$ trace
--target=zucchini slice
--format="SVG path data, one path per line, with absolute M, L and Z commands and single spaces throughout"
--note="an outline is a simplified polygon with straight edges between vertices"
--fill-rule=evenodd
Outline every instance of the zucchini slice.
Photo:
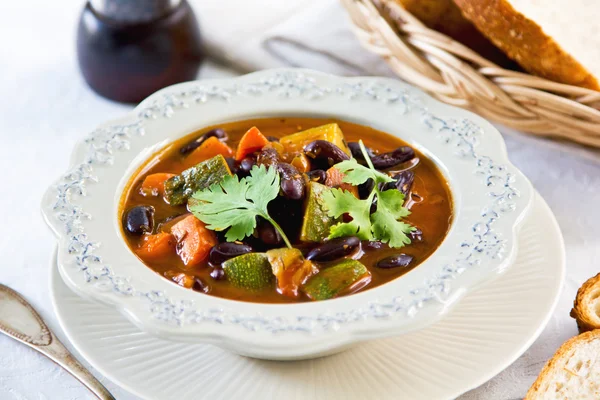
M 273 274 L 269 260 L 265 253 L 248 253 L 228 260 L 223 263 L 223 270 L 228 281 L 235 286 L 246 290 L 257 291 L 271 286 L 275 278 Z
M 371 274 L 363 264 L 355 260 L 350 259 L 346 259 L 322 270 L 307 281 L 303 288 L 303 292 L 312 300 L 324 300 L 333 298 L 360 285 L 364 285 L 371 281 Z
M 308 191 L 305 203 L 305 208 L 300 235 L 300 240 L 306 242 L 321 242 L 329 236 L 330 228 L 341 220 L 330 217 L 327 213 L 322 196 L 325 191 L 330 188 L 316 182 L 310 182 L 307 187 Z
M 179 175 L 173 177 L 164 182 L 164 198 L 172 205 L 179 205 L 184 204 L 191 195 L 198 190 L 207 188 L 213 184 L 220 182 L 225 175 L 232 175 L 225 159 L 222 155 L 218 155 L 185 170 Z

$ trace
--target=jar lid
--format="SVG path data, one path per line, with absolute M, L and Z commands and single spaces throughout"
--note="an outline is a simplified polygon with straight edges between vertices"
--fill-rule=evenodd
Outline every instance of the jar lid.
M 176 8 L 183 0 L 90 0 L 90 5 L 95 12 L 103 16 L 116 21 L 135 23 L 146 22 L 159 18 Z

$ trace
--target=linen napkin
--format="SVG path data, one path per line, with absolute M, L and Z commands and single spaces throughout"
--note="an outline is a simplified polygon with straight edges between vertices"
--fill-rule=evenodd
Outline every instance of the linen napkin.
M 196 1 L 194 5 L 198 12 L 202 29 L 206 34 L 205 40 L 211 53 L 218 58 L 243 70 L 255 70 L 279 67 L 304 67 L 340 75 L 370 75 L 395 76 L 379 57 L 363 50 L 351 31 L 351 24 L 341 4 L 336 0 L 285 0 L 285 7 L 281 7 L 281 2 L 269 0 L 255 0 L 250 5 L 241 0 L 223 0 L 218 3 L 224 4 L 223 8 L 229 8 L 238 10 L 225 28 L 216 23 L 218 10 L 208 6 L 206 2 Z M 262 10 L 259 14 L 250 10 Z M 253 15 L 249 19 L 242 15 Z

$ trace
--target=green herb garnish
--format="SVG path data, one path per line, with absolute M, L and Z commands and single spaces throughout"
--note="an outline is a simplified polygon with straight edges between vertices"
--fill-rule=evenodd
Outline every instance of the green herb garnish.
M 275 167 L 253 166 L 248 177 L 239 180 L 237 176 L 225 176 L 221 182 L 214 184 L 207 189 L 195 192 L 191 197 L 199 201 L 190 207 L 190 211 L 199 219 L 206 224 L 208 229 L 219 231 L 228 229 L 225 236 L 228 241 L 242 240 L 253 233 L 256 226 L 256 217 L 259 216 L 271 223 L 280 234 L 288 247 L 292 246 L 279 224 L 270 217 L 267 208 L 268 203 L 277 197 L 280 187 L 280 179 Z
M 369 157 L 362 141 L 358 141 L 369 168 L 359 164 L 355 159 L 346 160 L 333 166 L 346 175 L 342 181 L 356 186 L 366 182 L 371 178 L 374 182 L 374 187 L 368 198 L 364 200 L 357 199 L 354 195 L 347 191 L 340 189 L 332 189 L 322 194 L 328 213 L 331 217 L 338 218 L 344 214 L 349 214 L 352 219 L 350 222 L 339 223 L 331 227 L 329 238 L 356 236 L 363 240 L 379 240 L 394 248 L 401 247 L 411 242 L 407 234 L 416 228 L 399 220 L 409 215 L 410 211 L 404 207 L 404 196 L 399 190 L 388 190 L 382 192 L 379 188 L 381 184 L 394 181 L 391 177 L 376 170 Z M 376 196 L 377 200 L 377 208 L 374 213 L 370 213 L 371 205 Z

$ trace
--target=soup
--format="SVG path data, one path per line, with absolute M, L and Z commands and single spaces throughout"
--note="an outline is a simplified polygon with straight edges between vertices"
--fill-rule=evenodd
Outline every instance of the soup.
M 125 240 L 130 248 L 149 268 L 178 285 L 206 294 L 241 301 L 279 303 L 325 300 L 362 291 L 390 282 L 416 267 L 431 255 L 444 239 L 452 220 L 452 201 L 446 181 L 433 162 L 398 138 L 371 128 L 343 121 L 308 118 L 267 118 L 233 122 L 205 128 L 172 143 L 151 157 L 132 177 L 123 195 L 119 211 Z

